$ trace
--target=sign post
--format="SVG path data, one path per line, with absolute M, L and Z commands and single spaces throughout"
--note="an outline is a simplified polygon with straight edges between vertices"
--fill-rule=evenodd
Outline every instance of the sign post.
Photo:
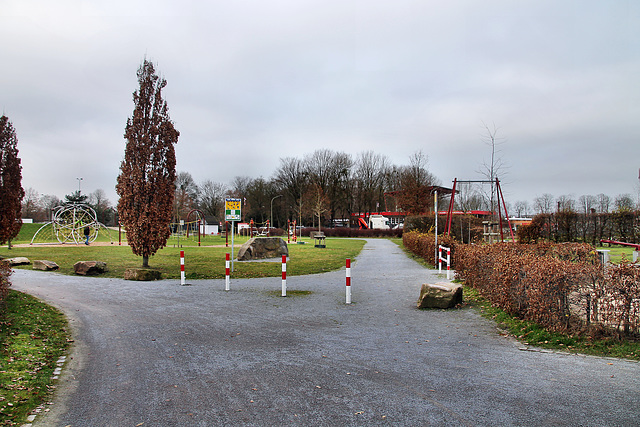
M 234 272 L 234 235 L 235 237 L 234 228 L 234 223 L 241 220 L 241 199 L 237 198 L 225 198 L 225 220 L 231 222 L 232 243 L 231 244 L 231 271 Z

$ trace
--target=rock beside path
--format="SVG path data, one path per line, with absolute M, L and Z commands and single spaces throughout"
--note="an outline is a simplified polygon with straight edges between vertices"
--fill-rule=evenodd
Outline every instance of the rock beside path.
M 96 275 L 101 274 L 105 272 L 107 268 L 106 262 L 98 261 L 79 261 L 74 264 L 74 272 L 79 275 Z
M 28 265 L 32 263 L 31 262 L 28 258 L 24 257 L 16 257 L 12 258 L 8 258 L 4 259 L 4 261 L 9 263 L 10 266 L 24 265 Z
M 33 263 L 33 270 L 51 271 L 59 269 L 59 265 L 56 263 L 52 261 L 46 260 L 35 260 Z
M 132 268 L 130 269 L 126 269 L 124 275 L 124 280 L 143 281 L 152 281 L 161 279 L 161 272 L 157 270 L 148 269 L 142 268 Z
M 286 242 L 280 237 L 254 237 L 243 244 L 238 253 L 237 259 L 241 261 L 253 260 L 257 259 L 276 258 L 284 255 L 288 256 L 288 247 Z
M 438 308 L 445 309 L 454 307 L 458 304 L 462 303 L 463 291 L 462 285 L 453 283 L 442 282 L 434 284 L 423 284 L 421 288 L 420 295 L 417 306 L 420 308 Z

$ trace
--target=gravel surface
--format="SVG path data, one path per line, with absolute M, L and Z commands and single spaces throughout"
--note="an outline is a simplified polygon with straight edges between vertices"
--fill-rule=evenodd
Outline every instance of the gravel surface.
M 421 284 L 446 280 L 407 258 L 396 245 L 387 240 L 370 239 L 352 266 L 353 305 L 345 305 L 345 270 L 319 275 L 287 277 L 288 290 L 311 291 L 308 295 L 280 297 L 281 278 L 231 280 L 231 291 L 224 291 L 224 280 L 191 281 L 191 286 L 179 286 L 179 281 L 135 282 L 113 279 L 62 276 L 58 274 L 17 270 L 12 277 L 13 288 L 31 293 L 65 310 L 74 328 L 75 347 L 66 365 L 50 413 L 36 417 L 35 425 L 69 426 L 356 425 L 531 425 L 632 426 L 640 423 L 640 363 L 629 361 L 528 350 L 512 339 L 500 335 L 494 324 L 484 319 L 473 309 L 419 310 L 415 307 Z

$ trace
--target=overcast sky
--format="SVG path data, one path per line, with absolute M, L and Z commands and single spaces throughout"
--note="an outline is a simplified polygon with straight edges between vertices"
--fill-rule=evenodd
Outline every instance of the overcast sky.
M 386 1 L 368 0 L 280 1 L 0 0 L 0 107 L 13 123 L 18 135 L 24 187 L 61 197 L 78 189 L 79 177 L 84 194 L 100 188 L 116 203 L 115 183 L 124 154 L 124 127 L 133 110 L 132 94 L 138 87 L 136 72 L 145 56 L 168 82 L 164 92 L 172 119 L 181 134 L 177 147 L 177 170 L 189 172 L 198 184 L 207 179 L 228 183 L 237 175 L 270 178 L 284 156 L 300 157 L 322 147 L 355 155 L 368 149 L 387 156 L 395 165 L 407 165 L 412 154 L 421 149 L 429 158 L 429 169 L 447 187 L 453 179 L 482 179 L 478 172 L 490 156 L 484 124 L 497 129 L 502 160 L 509 168 L 502 178 L 504 194 L 511 203 L 542 195 L 637 194 L 640 159 L 640 2 L 636 0 L 508 0 Z

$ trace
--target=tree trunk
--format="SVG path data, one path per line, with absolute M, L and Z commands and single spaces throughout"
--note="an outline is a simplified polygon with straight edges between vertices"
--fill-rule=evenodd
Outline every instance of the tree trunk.
M 143 263 L 142 267 L 144 268 L 148 268 L 149 266 L 149 256 L 143 255 L 142 260 L 143 258 Z

